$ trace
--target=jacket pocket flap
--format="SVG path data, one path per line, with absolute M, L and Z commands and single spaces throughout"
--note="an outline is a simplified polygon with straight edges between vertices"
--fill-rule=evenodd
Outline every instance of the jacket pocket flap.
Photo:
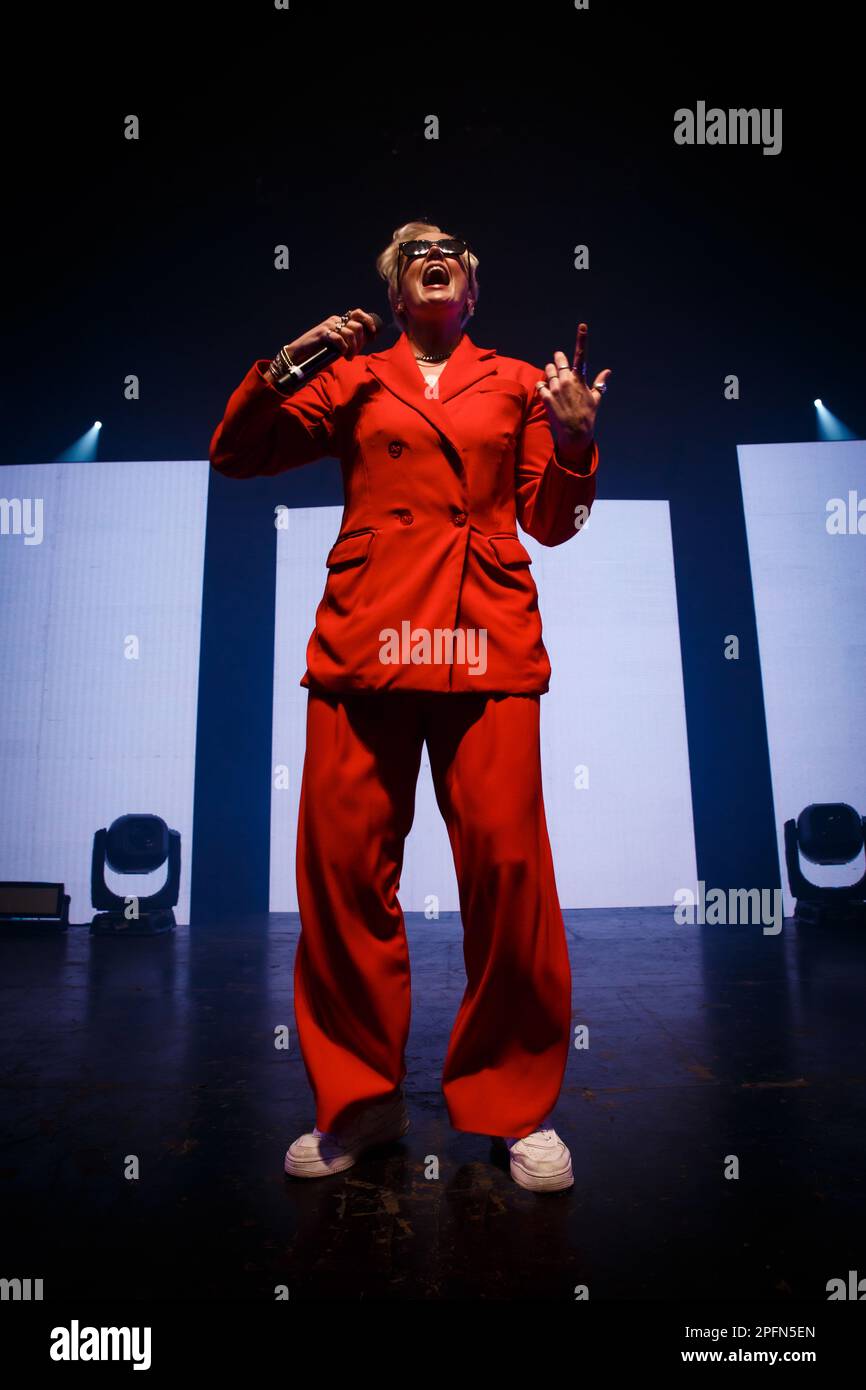
M 331 568 L 348 564 L 359 564 L 366 560 L 373 536 L 372 530 L 360 534 L 348 536 L 337 540 L 332 547 L 326 559 L 326 567 Z
M 488 392 L 493 392 L 515 398 L 522 405 L 526 405 L 526 392 L 521 388 L 520 383 L 507 379 L 495 376 L 490 376 L 474 387 L 472 394 Z
M 533 562 L 527 550 L 516 536 L 497 536 L 488 538 L 501 564 L 507 567 L 519 565 L 529 565 Z

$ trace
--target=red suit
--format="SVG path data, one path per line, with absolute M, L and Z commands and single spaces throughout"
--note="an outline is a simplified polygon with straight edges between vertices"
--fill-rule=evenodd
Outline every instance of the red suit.
M 256 361 L 231 397 L 209 448 L 212 467 L 233 478 L 272 474 L 330 455 L 341 460 L 345 497 L 341 530 L 327 558 L 328 576 L 307 649 L 307 737 L 296 860 L 302 930 L 295 963 L 295 1006 L 302 1056 L 315 1097 L 317 1127 L 333 1131 L 358 1107 L 391 1094 L 402 1080 L 410 1009 L 408 952 L 397 892 L 423 742 L 427 742 L 438 804 L 448 827 L 459 887 L 467 984 L 444 1061 L 443 1088 L 451 1122 L 458 1130 L 523 1137 L 553 1108 L 561 1086 L 570 1042 L 570 970 L 544 815 L 539 745 L 539 698 L 550 677 L 529 554 L 517 536 L 517 523 L 544 545 L 561 544 L 579 531 L 595 497 L 598 450 L 594 441 L 578 471 L 559 461 L 537 384 L 545 375 L 525 362 L 478 347 L 464 334 L 433 387 L 429 389 L 404 332 L 391 349 L 336 362 L 288 397 L 265 377 L 266 360 Z

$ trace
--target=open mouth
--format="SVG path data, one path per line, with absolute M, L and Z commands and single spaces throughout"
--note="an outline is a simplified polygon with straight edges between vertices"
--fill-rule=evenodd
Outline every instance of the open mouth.
M 433 286 L 437 285 L 446 286 L 450 283 L 450 277 L 446 268 L 441 262 L 434 262 L 426 267 L 423 277 L 423 284 L 426 286 Z

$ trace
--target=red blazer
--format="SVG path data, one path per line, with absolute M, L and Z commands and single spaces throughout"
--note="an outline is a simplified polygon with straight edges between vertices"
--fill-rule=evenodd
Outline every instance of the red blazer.
M 332 363 L 291 396 L 284 396 L 265 376 L 268 359 L 257 360 L 232 395 L 210 445 L 209 460 L 216 471 L 233 478 L 273 475 L 328 455 L 341 460 L 345 498 L 341 529 L 327 557 L 327 579 L 307 648 L 303 686 L 313 683 L 334 691 L 396 689 L 522 693 L 547 691 L 550 673 L 529 554 L 517 535 L 517 523 L 543 545 L 559 545 L 575 536 L 595 497 L 598 448 L 594 440 L 579 473 L 558 461 L 543 401 L 534 386 L 545 374 L 530 364 L 477 346 L 464 334 L 438 379 L 438 399 L 431 396 L 404 332 L 390 349 Z

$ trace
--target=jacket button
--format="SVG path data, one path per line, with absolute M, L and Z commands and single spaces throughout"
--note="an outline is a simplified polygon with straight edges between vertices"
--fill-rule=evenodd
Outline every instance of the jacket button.
M 401 456 L 404 446 L 399 440 L 391 440 L 387 446 L 389 455 L 393 458 L 397 458 Z
M 413 523 L 414 517 L 411 511 L 407 510 L 403 510 L 398 513 L 401 523 L 405 525 L 409 525 Z
M 467 513 L 464 511 L 457 511 L 453 517 L 454 526 L 461 526 L 465 525 L 467 518 Z

